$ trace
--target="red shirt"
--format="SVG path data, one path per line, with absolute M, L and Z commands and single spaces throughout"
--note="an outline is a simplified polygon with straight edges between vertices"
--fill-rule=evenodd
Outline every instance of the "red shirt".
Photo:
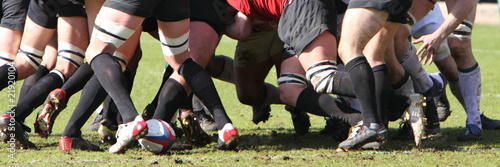
M 279 20 L 283 11 L 285 4 L 288 0 L 227 0 L 228 3 L 240 12 L 250 17 L 258 19 L 264 21 L 270 21 Z

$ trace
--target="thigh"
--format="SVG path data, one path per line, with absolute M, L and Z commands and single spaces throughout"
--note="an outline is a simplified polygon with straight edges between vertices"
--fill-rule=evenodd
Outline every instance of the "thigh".
M 189 43 L 191 56 L 195 62 L 197 62 L 201 67 L 206 67 L 208 63 L 215 53 L 215 50 L 219 42 L 220 37 L 216 31 L 208 23 L 201 21 L 190 21 L 190 26 Z

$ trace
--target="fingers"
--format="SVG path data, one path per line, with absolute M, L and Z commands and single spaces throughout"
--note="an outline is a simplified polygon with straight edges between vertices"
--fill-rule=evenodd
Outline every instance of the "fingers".
M 416 54 L 419 55 L 424 51 L 426 51 L 427 50 L 425 45 L 424 45 L 422 46 L 421 46 L 418 50 Z

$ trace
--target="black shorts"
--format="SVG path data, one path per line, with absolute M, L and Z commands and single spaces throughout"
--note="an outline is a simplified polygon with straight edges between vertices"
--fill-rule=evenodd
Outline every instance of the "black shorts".
M 2 0 L 4 1 L 0 1 L 0 2 L 2 9 L 0 21 L 0 26 L 3 27 L 10 29 L 17 30 L 23 30 L 24 28 L 27 13 L 28 5 L 30 0 Z
M 205 22 L 208 24 L 220 35 L 222 34 L 222 30 L 224 26 L 224 15 L 227 14 L 226 11 L 227 8 L 230 7 L 226 0 L 190 0 L 191 20 L 192 21 L 200 21 Z
M 407 12 L 411 5 L 412 1 L 413 0 L 368 0 L 370 1 L 364 0 L 351 0 L 349 3 L 348 8 L 375 8 L 386 12 L 389 14 L 388 21 L 405 24 L 407 23 Z
M 45 2 L 38 0 L 31 0 L 29 5 L 28 16 L 32 21 L 41 26 L 45 28 L 55 29 L 57 26 L 57 17 L 61 16 L 62 17 L 86 17 L 86 11 L 84 7 L 84 0 L 61 1 L 61 5 L 58 0 L 46 0 Z
M 336 4 L 335 0 L 294 0 L 291 4 L 287 4 L 285 7 L 278 25 L 278 34 L 280 38 L 285 44 L 285 51 L 292 52 L 297 55 L 301 54 L 301 53 L 306 46 L 318 36 L 325 31 L 329 31 L 335 35 L 337 27 L 337 19 Z
M 142 24 L 142 31 L 145 32 L 150 32 L 157 31 L 158 29 L 157 19 L 155 17 L 151 17 L 149 18 L 145 18 L 145 19 Z
M 189 8 L 189 0 L 106 0 L 103 6 L 109 7 L 135 16 L 147 18 L 154 16 L 158 20 L 166 22 L 171 22 L 178 21 L 186 19 L 190 17 Z

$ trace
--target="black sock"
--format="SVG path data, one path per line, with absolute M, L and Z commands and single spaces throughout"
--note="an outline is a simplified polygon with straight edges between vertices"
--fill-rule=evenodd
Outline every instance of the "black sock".
M 35 83 L 39 81 L 43 76 L 47 75 L 50 71 L 49 69 L 42 65 L 40 65 L 39 69 L 32 75 L 24 80 L 18 98 L 19 101 L 26 96 Z
M 129 122 L 133 121 L 138 114 L 132 101 L 130 97 L 128 89 L 127 82 L 118 64 L 116 64 L 111 55 L 107 53 L 101 53 L 94 58 L 90 64 L 102 86 L 113 100 L 116 104 L 122 117 L 124 122 Z
M 102 104 L 103 106 L 101 116 L 102 114 L 103 121 L 104 119 L 106 120 L 112 124 L 114 125 L 118 125 L 118 123 L 116 117 L 116 116 L 120 114 L 116 113 L 112 113 L 115 112 L 110 109 L 112 108 L 116 108 L 116 107 L 112 101 L 112 100 L 108 95 L 103 102 Z
M 353 59 L 346 64 L 346 68 L 349 74 L 354 92 L 359 100 L 361 105 L 363 121 L 364 125 L 370 127 L 370 123 L 376 123 L 380 124 L 382 123 L 378 116 L 376 102 L 375 81 L 372 69 L 364 56 L 360 56 Z
M 102 110 L 103 119 L 105 119 L 109 121 L 112 125 L 118 125 L 123 123 L 122 119 L 121 121 L 121 116 L 119 113 L 115 103 L 114 102 L 108 95 L 102 103 L 103 105 L 103 112 Z M 128 85 L 128 90 L 130 93 L 132 89 L 135 76 L 135 73 L 134 73 L 127 69 L 126 71 L 125 69 L 124 75 L 127 81 Z
M 17 82 L 18 73 L 16 68 L 15 67 L 8 64 L 4 64 L 6 65 L 0 66 L 0 91 L 2 90 L 9 85 L 13 84 L 16 80 Z
M 379 64 L 381 65 L 374 66 L 372 69 L 374 74 L 375 80 L 375 87 L 377 106 L 377 111 L 381 121 L 385 124 L 383 125 L 388 125 L 387 113 L 388 108 L 388 104 L 387 97 L 391 88 L 390 87 L 390 83 L 388 75 L 388 70 L 386 64 Z
M 305 88 L 300 94 L 297 100 L 296 108 L 300 110 L 306 111 L 313 114 L 326 117 L 331 117 L 339 119 L 349 123 L 353 126 L 357 124 L 361 119 L 361 113 L 358 111 L 336 100 L 331 96 L 327 94 L 319 94 L 311 88 Z
M 192 92 L 184 102 L 183 101 L 180 107 L 179 107 L 180 109 L 189 110 L 193 110 L 193 95 Z
M 69 99 L 74 94 L 83 89 L 85 85 L 90 79 L 94 74 L 94 72 L 88 63 L 85 63 L 79 67 L 76 71 L 68 80 L 62 87 L 61 89 L 65 90 L 66 94 L 66 99 Z
M 186 91 L 184 89 L 181 84 L 174 79 L 168 79 L 163 86 L 161 90 L 161 92 L 159 96 L 159 101 L 154 114 L 153 117 L 155 119 L 161 119 L 165 121 L 170 122 L 170 121 L 177 111 L 183 102 L 184 103 L 188 99 Z
M 40 79 L 30 90 L 26 96 L 19 102 L 15 108 L 16 116 L 16 120 L 19 122 L 24 122 L 25 118 L 31 114 L 36 107 L 42 105 L 48 94 L 54 89 L 59 88 L 63 85 L 63 80 L 58 74 L 54 73 L 50 73 Z
M 231 123 L 231 121 L 227 115 L 221 101 L 212 79 L 204 69 L 196 63 L 190 58 L 185 60 L 181 66 L 179 70 L 179 74 L 183 76 L 195 95 L 199 98 L 212 113 L 219 129 L 222 129 L 226 123 Z
M 167 66 L 164 72 L 162 81 L 158 91 L 157 92 L 157 93 L 154 98 L 150 104 L 152 104 L 155 108 L 158 103 L 158 99 L 163 86 L 168 79 L 169 79 L 174 70 L 171 66 Z
M 101 84 L 97 78 L 93 77 L 85 86 L 82 91 L 81 95 L 80 100 L 77 105 L 66 126 L 62 136 L 77 137 L 81 136 L 81 129 L 85 123 L 90 117 L 93 113 L 104 100 L 107 96 L 106 95 L 106 91 L 102 88 Z
M 333 85 L 334 83 L 333 89 L 334 87 L 333 93 L 339 95 L 344 96 L 351 97 L 355 98 L 356 96 L 354 92 L 352 82 L 351 84 L 351 79 L 348 72 L 342 71 L 336 71 L 333 77 Z

